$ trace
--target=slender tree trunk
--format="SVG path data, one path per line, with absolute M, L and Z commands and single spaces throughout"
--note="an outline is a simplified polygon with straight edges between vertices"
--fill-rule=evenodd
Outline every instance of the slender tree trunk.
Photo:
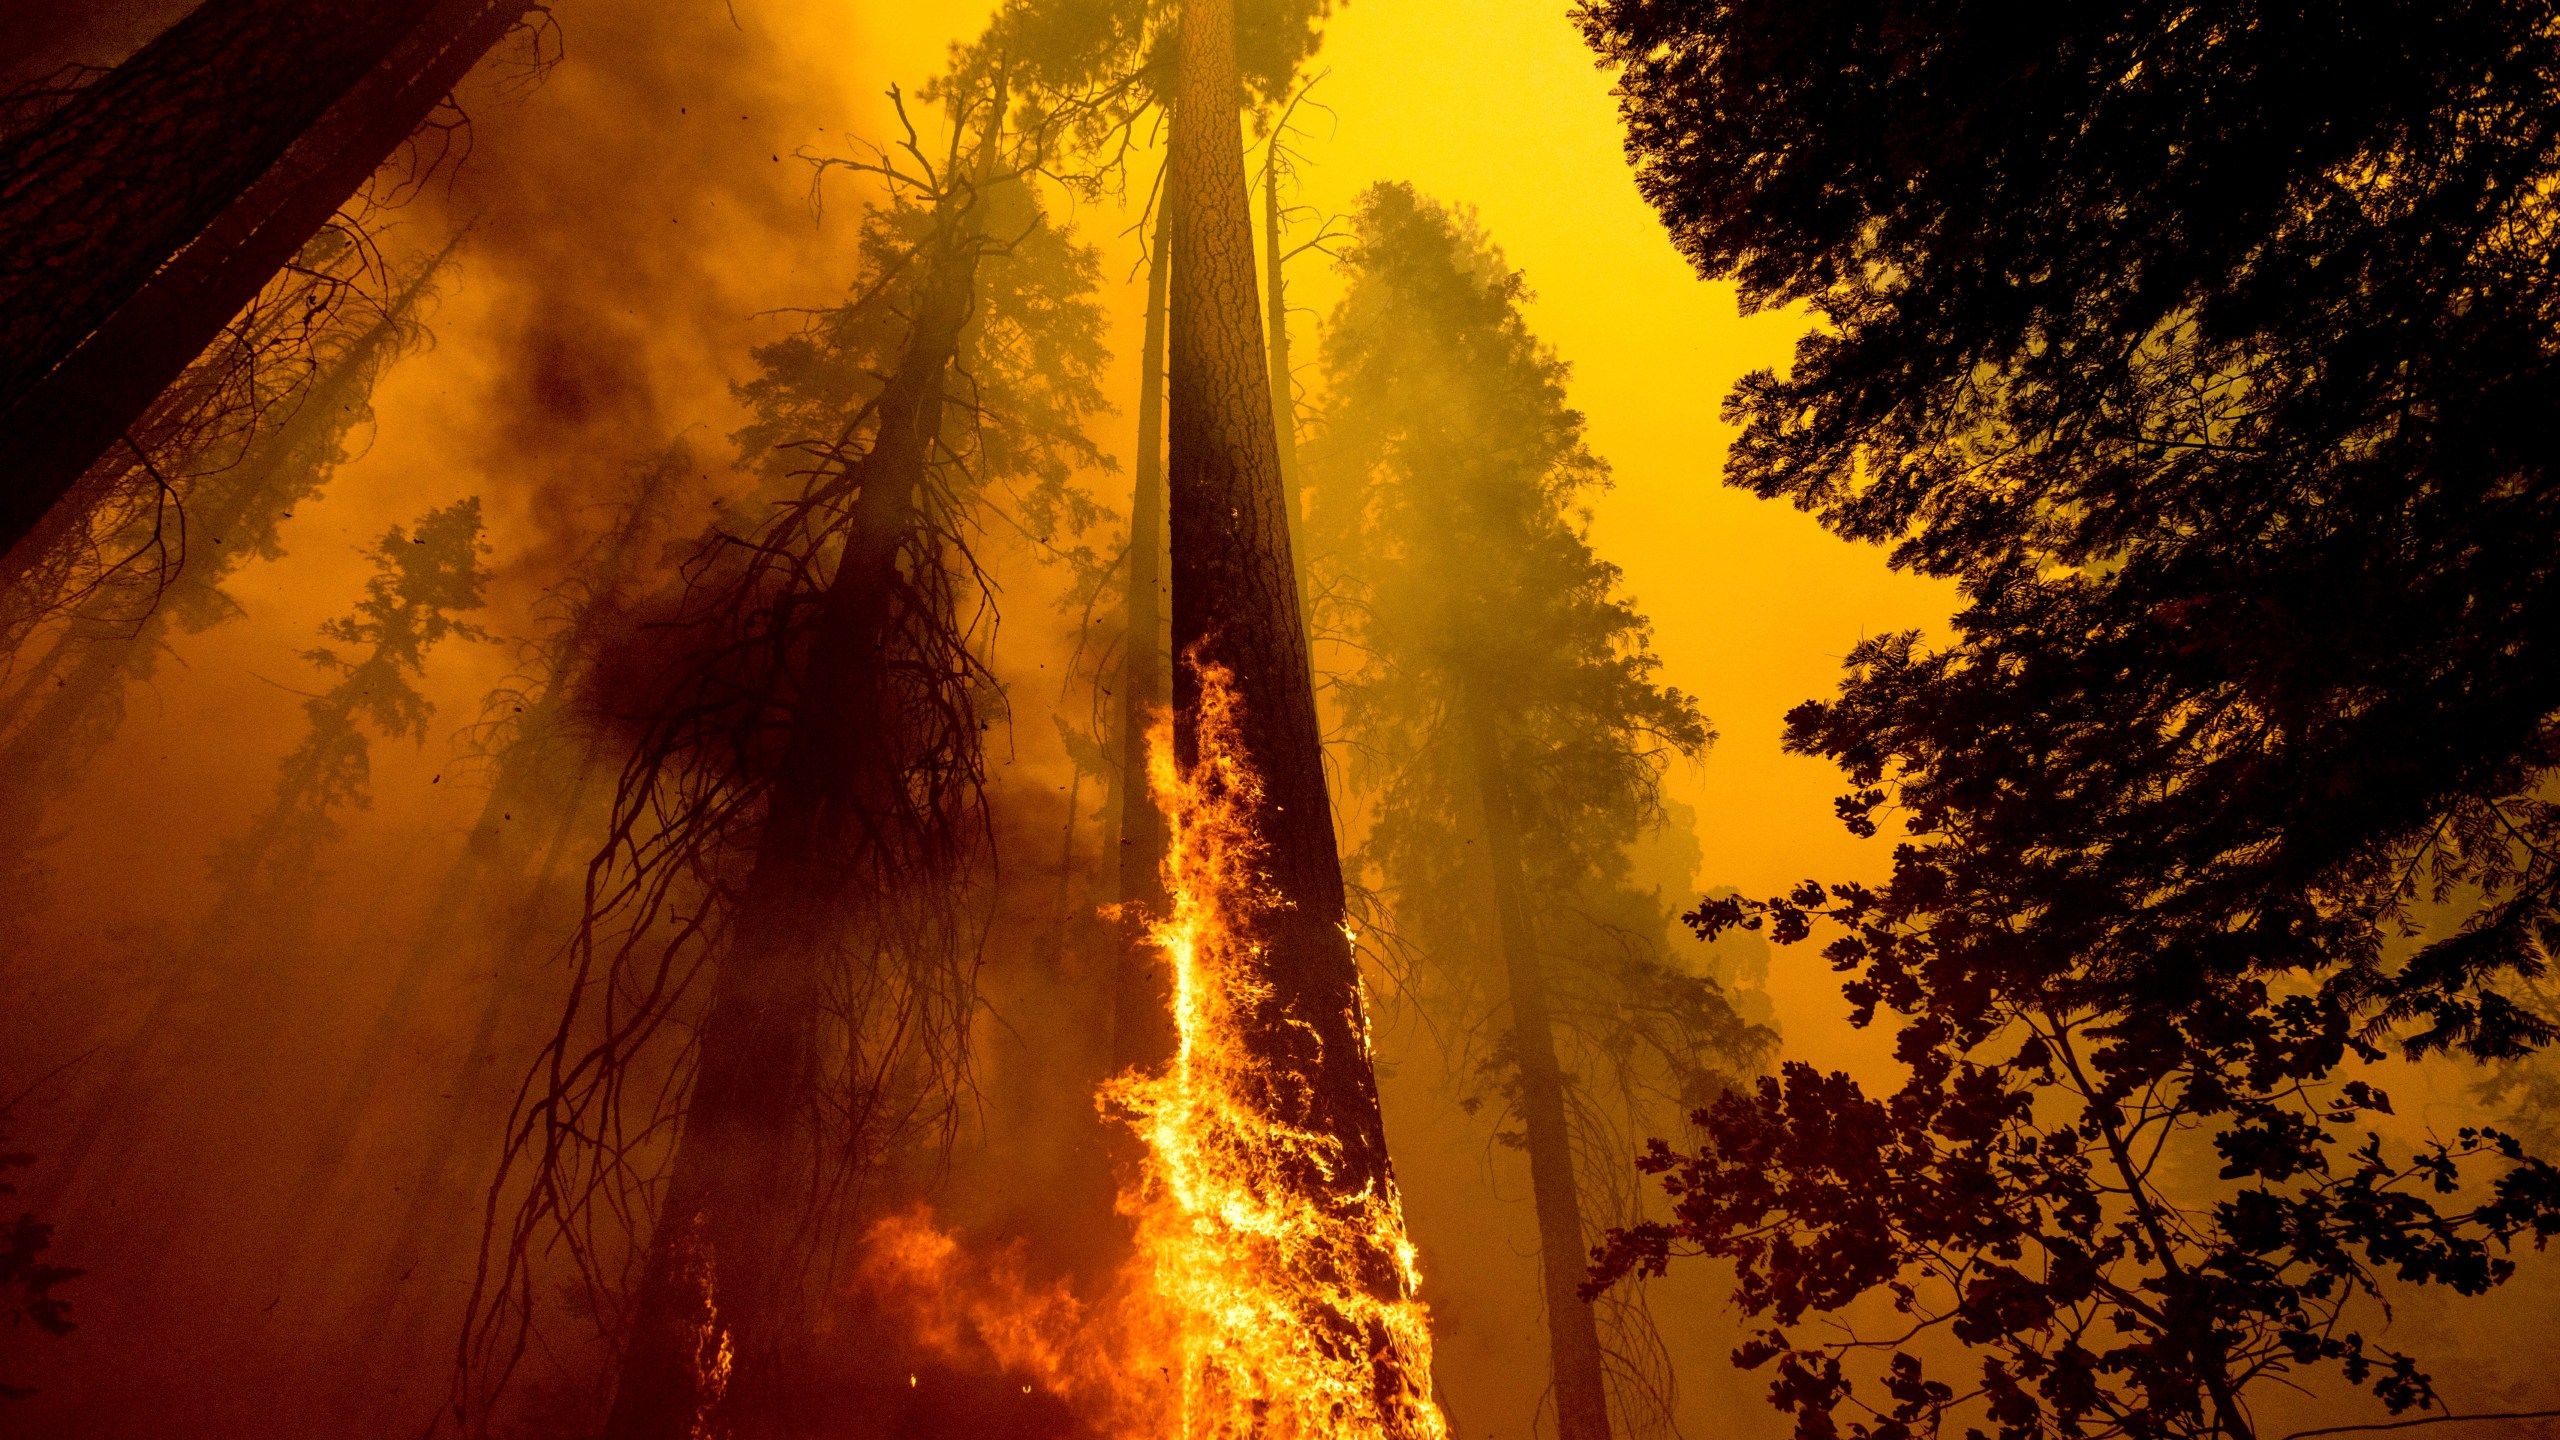
M 1277 455 L 1292 544 L 1303 597 L 1304 534 L 1295 426 L 1295 404 L 1287 313 L 1282 206 L 1280 196 L 1280 133 L 1276 130 L 1271 137 L 1264 172 L 1264 234 L 1267 348 Z
M 1147 791 L 1146 734 L 1154 714 L 1167 704 L 1162 600 L 1164 547 L 1163 418 L 1170 224 L 1160 216 L 1151 256 L 1140 391 L 1121 697 L 1121 776 L 1117 895 L 1122 907 L 1123 943 L 1115 976 L 1112 1060 L 1115 1070 L 1157 1065 L 1174 1052 L 1169 973 L 1162 953 L 1146 941 L 1146 921 L 1165 910 L 1161 873 L 1168 827 Z
M 604 1440 L 691 1440 L 707 1425 L 747 1424 L 767 1401 L 793 1298 L 788 1260 L 795 1224 L 806 1212 L 804 1112 L 811 1091 L 824 963 L 845 917 L 887 900 L 886 888 L 905 879 L 853 861 L 868 894 L 846 895 L 846 860 L 833 852 L 860 830 L 881 826 L 907 799 L 898 761 L 879 748 L 896 726 L 881 658 L 899 545 L 914 523 L 930 447 L 940 433 L 945 381 L 969 313 L 977 249 L 965 243 L 926 290 L 912 340 L 881 401 L 873 446 L 861 463 L 857 513 L 848 548 L 826 597 L 787 752 L 698 1040 L 695 1071 L 670 1179 L 643 1273 Z
M 1171 154 L 1170 424 L 1168 508 L 1172 561 L 1176 763 L 1197 770 L 1204 671 L 1228 671 L 1241 702 L 1237 743 L 1265 786 L 1254 820 L 1276 904 L 1254 908 L 1243 940 L 1260 957 L 1268 989 L 1249 1011 L 1243 1042 L 1268 1062 L 1275 1081 L 1265 1098 L 1272 1123 L 1324 1135 L 1338 1146 L 1331 1169 L 1292 1177 L 1310 1209 L 1336 1214 L 1393 1191 L 1357 966 L 1345 922 L 1344 886 L 1326 789 L 1318 721 L 1293 566 L 1257 294 L 1252 227 L 1240 129 L 1233 0 L 1185 0 L 1181 20 Z M 1378 1395 L 1428 1396 L 1430 1376 L 1406 1373 L 1394 1349 L 1345 1334 L 1319 1343 L 1367 1347 Z M 1393 1259 L 1380 1246 L 1341 1278 L 1389 1301 L 1401 1298 L 1403 1280 Z
M 480 1005 L 466 1051 L 445 1079 L 443 1103 L 425 1129 L 425 1153 L 412 1169 L 407 1201 L 383 1251 L 363 1255 L 360 1293 L 315 1285 L 322 1293 L 359 1294 L 346 1326 L 319 1349 L 335 1361 L 361 1366 L 388 1334 L 416 1334 L 419 1324 L 441 1323 L 449 1317 L 417 1322 L 422 1288 L 408 1285 L 417 1271 L 461 1250 L 476 1219 L 474 1199 L 487 1194 L 487 1170 L 456 1172 L 465 1154 L 479 1151 L 480 1120 L 504 1100 L 491 1082 L 506 1018 L 526 999 L 541 971 L 533 954 L 548 912 L 544 904 L 560 871 L 603 762 L 602 750 L 590 750 L 579 768 L 538 864 L 487 954 L 494 958 L 493 980 Z M 333 1413 L 343 1414 L 359 1404 L 372 1377 L 359 1367 L 348 1372 Z
M 0 550 L 14 545 L 431 113 L 434 107 L 528 8 L 526 0 L 442 0 L 427 9 L 405 0 L 211 0 L 57 116 L 0 177 L 0 254 L 24 257 L 0 272 L 0 453 L 11 457 L 0 477 Z M 140 116 L 118 114 L 115 104 L 146 107 Z
M 1537 1222 L 1559 1440 L 1610 1440 L 1604 1362 L 1594 1310 L 1577 1292 L 1588 1270 L 1588 1252 L 1573 1161 L 1564 1076 L 1556 1052 L 1544 974 L 1529 913 L 1517 815 L 1514 811 L 1496 729 L 1481 703 L 1472 699 L 1466 721 L 1492 872 L 1498 933 L 1505 963 L 1521 1098 L 1521 1107 Z

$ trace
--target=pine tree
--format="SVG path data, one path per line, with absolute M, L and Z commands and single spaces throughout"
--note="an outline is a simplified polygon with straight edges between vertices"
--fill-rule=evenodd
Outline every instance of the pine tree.
M 481 515 L 477 498 L 423 514 L 413 527 L 394 527 L 371 549 L 376 571 L 355 610 L 321 627 L 328 645 L 306 652 L 305 659 L 337 682 L 303 706 L 308 724 L 303 740 L 281 761 L 271 801 L 242 834 L 220 845 L 211 862 L 218 897 L 140 1024 L 99 1063 L 102 1085 L 48 1176 L 55 1193 L 79 1181 L 92 1197 L 114 1189 L 148 1132 L 162 1067 L 175 1064 L 236 1082 L 249 1068 L 234 1062 L 261 1049 L 279 1014 L 291 1009 L 297 971 L 276 958 L 310 914 L 313 876 L 343 812 L 368 807 L 372 737 L 424 740 L 433 705 L 415 688 L 429 652 L 448 639 L 477 639 L 481 631 L 457 616 L 482 604 Z M 110 1173 L 83 1176 L 85 1163 L 106 1146 Z
M 1343 262 L 1349 286 L 1325 333 L 1321 438 L 1307 452 L 1318 568 L 1356 665 L 1337 680 L 1347 771 L 1374 798 L 1360 865 L 1379 880 L 1379 927 L 1415 960 L 1410 989 L 1454 1037 L 1471 1109 L 1491 1092 L 1503 1136 L 1527 1152 L 1539 1238 L 1559 1435 L 1574 1440 L 1657 1431 L 1670 1420 L 1665 1396 L 1634 1370 L 1645 1336 L 1604 1333 L 1603 1316 L 1577 1292 L 1602 1225 L 1633 1221 L 1619 1206 L 1633 1137 L 1605 1121 L 1614 1095 L 1637 1134 L 1704 1104 L 1756 1062 L 1770 1037 L 1739 1019 L 1712 981 L 1682 970 L 1664 951 L 1661 901 L 1631 889 L 1628 853 L 1662 817 L 1660 769 L 1669 757 L 1701 755 L 1712 736 L 1689 698 L 1658 683 L 1646 622 L 1618 592 L 1620 574 L 1591 549 L 1585 505 L 1607 477 L 1565 395 L 1566 367 L 1527 330 L 1524 283 L 1469 221 L 1397 184 L 1364 195 Z

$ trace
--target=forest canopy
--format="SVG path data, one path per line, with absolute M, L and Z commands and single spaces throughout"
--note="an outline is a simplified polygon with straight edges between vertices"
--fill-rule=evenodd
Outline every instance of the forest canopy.
M 2548 0 L 1997 8 L 1922 0 L 547 0 L 24 0 L 0 49 L 0 1431 L 481 1440 L 2293 1440 L 2403 1428 L 2522 1440 L 2560 1424 L 2538 1318 L 2560 1292 L 2560 694 L 2551 441 L 2560 17 Z

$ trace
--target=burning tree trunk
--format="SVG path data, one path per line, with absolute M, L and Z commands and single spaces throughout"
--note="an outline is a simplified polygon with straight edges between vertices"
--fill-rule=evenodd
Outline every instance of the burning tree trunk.
M 1440 1434 L 1430 1400 L 1427 1339 L 1394 1328 L 1413 1286 L 1370 1061 L 1364 996 L 1345 918 L 1343 877 L 1332 827 L 1257 305 L 1253 238 L 1241 139 L 1233 0 L 1187 0 L 1181 16 L 1168 197 L 1171 230 L 1169 523 L 1172 553 L 1176 802 L 1193 810 L 1234 806 L 1248 839 L 1249 892 L 1218 905 L 1229 992 L 1209 1012 L 1182 998 L 1183 1022 L 1221 1025 L 1236 1054 L 1208 1071 L 1195 1066 L 1202 1036 L 1187 1032 L 1173 1079 L 1212 1078 L 1275 1135 L 1304 1140 L 1263 1154 L 1265 1200 L 1316 1229 L 1322 1242 L 1263 1255 L 1264 1264 L 1298 1272 L 1264 1277 L 1278 1292 L 1306 1298 L 1292 1321 L 1305 1345 L 1361 1379 L 1351 1388 L 1384 1435 Z M 1243 1385 L 1279 1377 L 1230 1376 Z M 1308 1394 L 1288 1403 L 1330 1403 Z
M 1162 600 L 1164 547 L 1163 412 L 1170 226 L 1160 217 L 1151 254 L 1140 391 L 1126 605 L 1127 624 L 1121 685 L 1121 770 L 1118 891 L 1125 942 L 1116 974 L 1112 1055 L 1115 1069 L 1159 1065 L 1174 1052 L 1170 982 L 1160 952 L 1146 940 L 1146 921 L 1163 913 L 1165 898 L 1162 876 L 1166 837 L 1164 818 L 1148 795 L 1146 739 L 1155 714 L 1167 703 Z
M 25 141 L 0 171 L 0 251 L 14 260 L 0 275 L 0 451 L 12 456 L 0 494 L 0 550 L 12 546 L 428 116 L 459 79 L 525 13 L 526 0 L 445 0 L 426 11 L 400 0 L 210 0 L 110 75 L 82 91 Z
M 1500 738 L 1485 708 L 1471 702 L 1465 721 L 1493 876 L 1498 932 L 1507 977 L 1522 1122 L 1532 1182 L 1560 1440 L 1610 1440 L 1604 1359 L 1594 1309 L 1578 1292 L 1590 1264 L 1571 1141 L 1565 1075 L 1558 1058 L 1545 978 L 1528 906 L 1528 883 L 1522 862 L 1520 829 L 1505 774 Z

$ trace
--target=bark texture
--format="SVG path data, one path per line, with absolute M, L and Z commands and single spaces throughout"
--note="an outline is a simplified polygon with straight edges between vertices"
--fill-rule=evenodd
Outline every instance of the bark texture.
M 1564 1077 L 1555 1046 L 1544 974 L 1528 907 L 1518 819 L 1512 803 L 1497 730 L 1479 703 L 1469 716 L 1469 742 L 1491 866 L 1498 932 L 1506 970 L 1523 1123 L 1537 1223 L 1559 1440 L 1610 1440 L 1604 1361 L 1594 1308 L 1577 1293 L 1588 1268 L 1588 1253 L 1574 1168 Z
M 1262 1101 L 1274 1123 L 1325 1134 L 1339 1146 L 1331 1166 L 1292 1177 L 1308 1205 L 1335 1212 L 1393 1191 L 1358 972 L 1344 920 L 1344 884 L 1331 818 L 1275 436 L 1241 134 L 1233 0 L 1188 0 L 1183 9 L 1171 154 L 1170 426 L 1168 504 L 1171 550 L 1176 758 L 1186 769 L 1197 764 L 1203 667 L 1224 667 L 1243 701 L 1239 740 L 1266 787 L 1255 820 L 1265 846 L 1266 879 L 1282 903 L 1258 910 L 1249 937 L 1263 956 L 1268 994 L 1253 1007 L 1246 1042 L 1267 1061 L 1271 1085 Z M 1391 1348 L 1370 1339 L 1379 1392 L 1431 1393 L 1429 1376 L 1404 1374 Z M 1383 1253 L 1349 1280 L 1386 1299 L 1400 1295 L 1402 1279 Z M 1357 1347 L 1364 1338 L 1345 1334 L 1324 1343 Z
M 1115 976 L 1112 1059 L 1115 1070 L 1160 1065 L 1173 1051 L 1169 969 L 1161 952 L 1146 940 L 1146 922 L 1166 909 L 1161 870 L 1167 847 L 1167 823 L 1147 790 L 1147 733 L 1155 713 L 1167 704 L 1163 595 L 1165 550 L 1164 401 L 1170 225 L 1160 219 L 1151 256 L 1139 403 L 1121 700 L 1122 783 L 1117 895 L 1122 907 L 1123 943 Z
M 430 7 L 393 0 L 212 0 L 84 93 L 0 166 L 0 306 L 0 453 L 11 457 L 0 479 L 0 549 L 14 545 L 431 113 L 437 103 L 527 10 L 526 0 L 444 0 Z

